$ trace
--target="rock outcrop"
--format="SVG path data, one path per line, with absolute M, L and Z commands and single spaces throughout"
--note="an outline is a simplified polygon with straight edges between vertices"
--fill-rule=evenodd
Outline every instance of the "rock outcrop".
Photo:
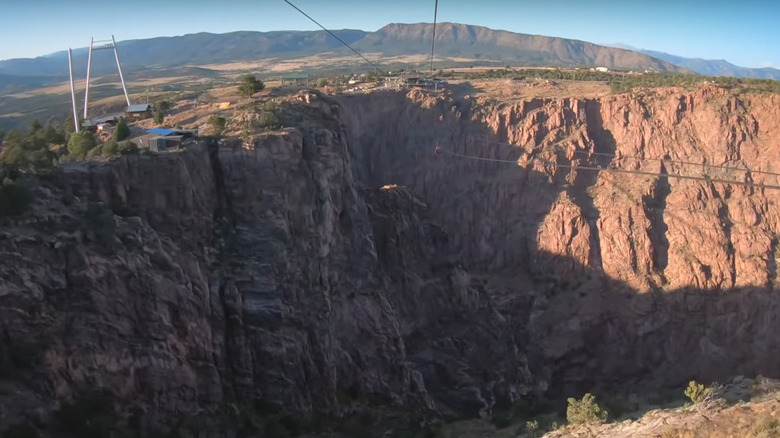
M 601 99 L 539 99 L 505 106 L 448 94 L 381 92 L 333 99 L 311 93 L 288 106 L 284 130 L 244 147 L 197 146 L 183 153 L 124 156 L 106 163 L 73 163 L 41 181 L 29 213 L 1 219 L 0 250 L 0 388 L 0 428 L 34 417 L 45 423 L 59 403 L 90 390 L 103 390 L 141 424 L 170 425 L 174 418 L 231 412 L 341 415 L 380 408 L 475 417 L 529 398 L 640 384 L 677 384 L 692 378 L 719 379 L 738 374 L 775 376 L 780 351 L 773 324 L 780 302 L 774 294 L 780 191 L 718 182 L 578 170 L 577 166 L 629 169 L 655 173 L 691 172 L 707 164 L 749 168 L 754 183 L 778 185 L 773 164 L 780 132 L 778 96 L 739 96 L 711 87 L 689 92 L 671 90 L 640 96 L 619 95 Z M 713 180 L 746 176 L 736 169 L 709 168 Z

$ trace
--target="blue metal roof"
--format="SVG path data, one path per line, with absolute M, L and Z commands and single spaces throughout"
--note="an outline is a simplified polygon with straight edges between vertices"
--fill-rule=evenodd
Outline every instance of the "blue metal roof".
M 127 112 L 143 112 L 148 110 L 150 106 L 149 104 L 136 104 L 132 105 L 128 105 Z
M 175 133 L 176 131 L 172 129 L 160 128 L 154 128 L 147 130 L 147 132 L 159 135 L 160 136 L 167 136 Z

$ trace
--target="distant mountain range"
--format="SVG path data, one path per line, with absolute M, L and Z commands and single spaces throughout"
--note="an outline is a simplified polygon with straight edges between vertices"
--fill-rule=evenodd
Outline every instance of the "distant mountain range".
M 477 26 L 451 23 L 438 23 L 436 29 L 436 58 L 455 62 L 478 65 L 581 66 L 602 66 L 614 69 L 648 69 L 671 72 L 683 70 L 670 63 L 636 52 L 567 39 L 514 33 Z M 325 31 L 291 31 L 257 32 L 242 31 L 223 34 L 197 33 L 182 36 L 123 41 L 117 43 L 123 70 L 129 73 L 157 68 L 192 66 L 269 58 L 288 59 L 330 52 L 349 57 L 353 53 Z M 390 24 L 375 32 L 356 30 L 339 30 L 333 32 L 361 53 L 379 54 L 383 57 L 411 55 L 427 55 L 434 27 L 430 24 Z M 13 82 L 14 75 L 23 83 L 67 80 L 67 51 L 62 51 L 33 59 L 16 59 L 0 61 L 0 88 Z M 112 51 L 93 52 L 93 74 L 97 75 L 116 72 Z M 74 49 L 74 73 L 80 78 L 85 77 L 88 49 Z M 356 56 L 356 63 L 362 62 Z
M 658 51 L 641 49 L 618 43 L 607 46 L 611 47 L 620 48 L 646 54 L 657 59 L 663 60 L 673 64 L 703 75 L 716 76 L 731 76 L 736 77 L 780 80 L 780 69 L 770 68 L 750 68 L 737 66 L 724 60 L 709 60 L 697 58 L 687 58 Z
M 576 40 L 516 33 L 457 23 L 438 23 L 436 29 L 436 55 L 439 65 L 506 65 L 584 67 L 604 67 L 623 70 L 650 70 L 664 72 L 694 71 L 705 74 L 780 78 L 776 69 L 746 69 L 721 61 L 692 60 L 662 53 L 604 46 Z M 290 31 L 258 32 L 243 31 L 223 34 L 198 33 L 181 36 L 122 41 L 118 43 L 119 54 L 125 74 L 159 72 L 187 67 L 190 72 L 202 65 L 273 58 L 280 60 L 298 58 L 315 54 L 332 53 L 339 56 L 351 56 L 352 52 L 324 31 Z M 361 53 L 377 54 L 384 57 L 429 54 L 433 25 L 425 23 L 411 24 L 390 24 L 374 32 L 355 30 L 339 30 L 333 32 Z M 10 85 L 26 88 L 67 80 L 67 51 L 61 51 L 43 57 L 0 61 L 0 90 Z M 116 72 L 112 51 L 93 52 L 93 76 Z M 85 77 L 88 49 L 74 49 L 74 72 L 79 79 Z M 219 74 L 212 70 L 196 69 L 200 75 Z M 355 64 L 363 62 L 355 56 Z

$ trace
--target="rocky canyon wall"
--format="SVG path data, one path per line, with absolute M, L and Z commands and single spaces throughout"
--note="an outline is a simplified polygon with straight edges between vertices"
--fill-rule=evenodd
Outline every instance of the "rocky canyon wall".
M 448 231 L 457 259 L 467 262 L 472 273 L 492 274 L 512 296 L 521 289 L 535 299 L 528 326 L 533 345 L 542 348 L 551 383 L 564 393 L 603 383 L 607 387 L 650 379 L 657 384 L 678 384 L 688 378 L 721 379 L 734 372 L 775 374 L 777 343 L 771 335 L 777 300 L 775 294 L 779 190 L 698 180 L 656 177 L 614 172 L 575 171 L 571 165 L 710 177 L 714 180 L 746 181 L 745 169 L 750 169 L 749 182 L 778 186 L 777 171 L 780 101 L 777 96 L 735 96 L 717 87 L 703 87 L 695 91 L 665 90 L 637 96 L 620 95 L 597 99 L 536 99 L 509 105 L 448 96 L 436 98 L 413 92 L 407 98 L 420 104 L 397 111 L 395 105 L 383 105 L 381 94 L 346 98 L 350 144 L 358 162 L 374 163 L 368 182 L 405 184 L 431 206 L 432 217 Z M 432 153 L 434 143 L 446 150 L 441 156 Z
M 121 157 L 106 163 L 75 163 L 41 180 L 33 206 L 22 216 L 2 218 L 0 308 L 0 424 L 8 425 L 57 410 L 58 403 L 88 390 L 104 389 L 122 406 L 135 409 L 145 422 L 165 424 L 172 418 L 222 412 L 229 406 L 256 414 L 325 412 L 334 415 L 383 408 L 461 416 L 489 415 L 492 409 L 533 397 L 644 383 L 674 385 L 690 378 L 716 379 L 742 373 L 775 374 L 780 347 L 772 335 L 779 302 L 774 292 L 778 225 L 777 190 L 556 167 L 585 165 L 675 173 L 711 164 L 747 165 L 755 183 L 777 184 L 773 162 L 778 153 L 780 98 L 768 96 L 733 96 L 715 87 L 690 92 L 666 91 L 640 96 L 613 96 L 600 99 L 551 99 L 499 104 L 448 94 L 381 92 L 337 99 L 307 93 L 285 108 L 285 131 L 261 136 L 245 148 L 202 145 L 181 153 Z M 664 157 L 693 164 L 658 162 Z M 433 154 L 438 143 L 446 152 Z

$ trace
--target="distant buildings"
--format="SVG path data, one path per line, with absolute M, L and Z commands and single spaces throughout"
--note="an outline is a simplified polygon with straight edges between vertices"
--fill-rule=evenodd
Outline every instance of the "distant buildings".
M 151 151 L 160 152 L 180 147 L 184 145 L 187 140 L 198 138 L 198 130 L 173 129 L 165 128 L 155 128 L 147 130 L 147 134 L 134 139 L 142 147 L 147 147 Z
M 281 86 L 290 85 L 307 85 L 309 81 L 309 76 L 305 74 L 289 74 L 281 76 Z
M 403 78 L 403 84 L 408 87 L 428 88 L 436 90 L 444 87 L 447 83 L 437 78 L 433 78 L 413 76 L 407 76 Z

